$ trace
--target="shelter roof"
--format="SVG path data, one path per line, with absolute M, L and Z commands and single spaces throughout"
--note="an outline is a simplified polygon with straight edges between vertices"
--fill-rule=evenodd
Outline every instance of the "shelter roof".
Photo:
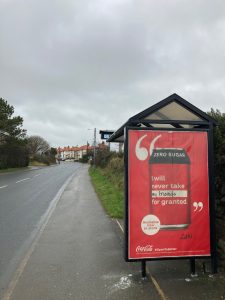
M 124 142 L 124 128 L 127 126 L 141 127 L 164 128 L 205 128 L 209 127 L 209 124 L 216 125 L 216 121 L 211 117 L 207 114 L 189 102 L 178 95 L 174 93 L 168 97 L 135 115 L 129 118 L 127 122 L 123 124 L 120 128 L 113 133 L 107 141 L 108 142 Z

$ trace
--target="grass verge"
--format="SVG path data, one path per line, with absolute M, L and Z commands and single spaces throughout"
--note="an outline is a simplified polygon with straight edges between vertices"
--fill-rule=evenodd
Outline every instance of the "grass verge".
M 110 217 L 115 218 L 121 218 L 123 217 L 124 195 L 122 190 L 117 187 L 106 177 L 101 169 L 90 167 L 89 169 L 89 173 L 94 187 L 96 192 L 104 207 L 106 212 Z
M 30 161 L 29 167 L 30 166 L 47 166 L 47 164 L 41 162 L 35 161 Z

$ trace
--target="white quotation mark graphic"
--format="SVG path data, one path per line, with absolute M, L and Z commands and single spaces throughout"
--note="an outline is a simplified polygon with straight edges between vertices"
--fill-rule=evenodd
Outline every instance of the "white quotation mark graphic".
M 148 156 L 148 152 L 146 148 L 140 146 L 140 145 L 142 141 L 147 135 L 146 133 L 145 135 L 144 135 L 138 140 L 136 144 L 135 151 L 137 158 L 142 161 L 146 160 Z
M 135 152 L 138 159 L 142 161 L 146 160 L 148 157 L 148 150 L 146 148 L 142 147 L 141 148 L 141 143 L 147 135 L 146 133 L 145 135 L 144 135 L 140 138 L 138 140 L 135 147 Z M 151 157 L 154 148 L 155 142 L 161 137 L 161 133 L 160 135 L 156 136 L 152 141 L 150 145 L 149 152 L 149 153 Z
M 198 211 L 198 212 L 202 211 L 203 207 L 203 203 L 201 202 L 194 202 L 193 205 L 195 209 L 194 210 L 194 211 Z

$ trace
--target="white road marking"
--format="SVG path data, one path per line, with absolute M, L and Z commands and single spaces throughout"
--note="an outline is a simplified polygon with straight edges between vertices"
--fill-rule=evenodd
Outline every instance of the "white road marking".
M 32 178 L 25 178 L 23 179 L 15 182 L 18 183 L 31 179 Z
M 0 186 L 0 189 L 8 187 L 8 185 L 3 185 L 5 186 Z
M 16 181 L 16 183 L 18 183 L 32 179 L 30 178 L 24 178 L 24 179 Z M 8 187 L 8 185 L 3 185 L 5 186 L 0 186 L 0 190 L 1 189 Z M 34 177 L 37 177 L 41 175 L 42 174 L 38 174 L 34 175 Z
M 50 203 L 50 204 L 47 210 L 41 218 L 37 226 L 37 231 L 36 236 L 33 241 L 31 245 L 21 262 L 19 266 L 15 272 L 13 277 L 6 290 L 5 293 L 1 299 L 2 300 L 10 300 L 13 293 L 16 287 L 21 276 L 24 271 L 27 264 L 30 259 L 31 255 L 32 255 L 37 244 L 49 221 L 65 189 L 70 182 L 74 176 L 74 172 L 64 183 L 56 195 Z
M 34 175 L 34 177 L 37 177 L 41 175 L 42 174 L 38 174 Z

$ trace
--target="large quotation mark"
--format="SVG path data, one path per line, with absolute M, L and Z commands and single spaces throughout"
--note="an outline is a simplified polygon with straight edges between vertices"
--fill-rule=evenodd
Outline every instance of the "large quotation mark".
M 146 148 L 142 147 L 141 148 L 141 143 L 143 140 L 148 135 L 146 134 L 144 135 L 138 139 L 138 140 L 135 147 L 135 152 L 138 159 L 142 161 L 146 160 L 148 157 L 149 154 L 151 157 L 154 147 L 155 143 L 161 136 L 161 134 L 155 137 L 152 141 L 149 148 L 149 153 L 148 150 Z
M 140 146 L 140 145 L 142 141 L 142 140 L 148 135 L 146 134 L 144 135 L 138 140 L 136 144 L 135 151 L 137 158 L 142 161 L 146 160 L 148 156 L 148 150 L 145 148 Z
M 198 212 L 202 211 L 203 207 L 203 203 L 201 202 L 194 202 L 193 205 L 195 209 L 194 210 L 194 211 L 198 211 Z

